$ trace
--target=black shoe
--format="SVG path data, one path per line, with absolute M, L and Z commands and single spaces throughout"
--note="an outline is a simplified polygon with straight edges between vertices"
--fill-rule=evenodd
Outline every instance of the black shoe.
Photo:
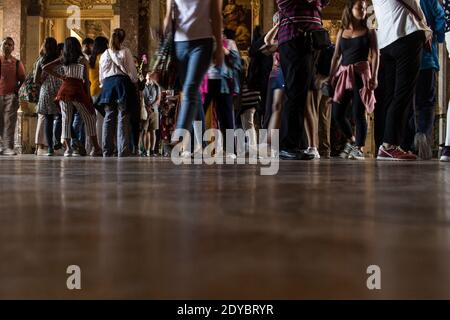
M 307 161 L 315 159 L 315 156 L 310 154 L 306 154 L 305 152 L 298 150 L 281 150 L 279 154 L 280 159 L 285 160 L 302 160 Z

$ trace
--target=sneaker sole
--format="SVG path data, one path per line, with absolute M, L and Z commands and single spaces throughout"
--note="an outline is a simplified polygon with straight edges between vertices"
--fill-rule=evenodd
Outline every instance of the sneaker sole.
M 395 158 L 379 157 L 378 155 L 377 160 L 384 161 L 417 161 L 417 159 L 399 159 Z
M 440 161 L 443 162 L 450 162 L 450 156 L 441 156 Z

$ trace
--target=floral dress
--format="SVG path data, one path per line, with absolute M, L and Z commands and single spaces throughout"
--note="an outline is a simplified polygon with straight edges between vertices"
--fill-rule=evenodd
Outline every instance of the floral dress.
M 55 115 L 60 113 L 60 109 L 58 103 L 54 101 L 63 81 L 55 77 L 44 72 L 43 71 L 41 76 L 43 81 L 40 88 L 39 99 L 37 106 L 37 113 L 44 115 Z M 63 67 L 61 64 L 56 70 L 56 73 L 63 74 Z M 37 68 L 43 68 L 42 59 L 37 63 Z

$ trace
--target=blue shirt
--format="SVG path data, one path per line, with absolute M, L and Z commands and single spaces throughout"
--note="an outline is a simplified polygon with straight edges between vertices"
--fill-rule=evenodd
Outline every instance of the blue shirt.
M 421 70 L 432 69 L 439 71 L 440 68 L 438 54 L 438 43 L 443 43 L 445 40 L 445 13 L 443 8 L 439 1 L 440 0 L 420 0 L 420 4 L 428 23 L 428 24 L 433 31 L 433 37 L 432 50 L 431 52 L 423 51 L 422 58 L 421 66 Z

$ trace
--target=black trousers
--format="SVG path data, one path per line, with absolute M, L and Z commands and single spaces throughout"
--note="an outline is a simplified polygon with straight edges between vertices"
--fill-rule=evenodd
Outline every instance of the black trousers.
M 363 87 L 363 83 L 360 77 L 355 75 L 355 82 L 352 91 L 346 91 L 342 100 L 340 103 L 333 102 L 333 117 L 348 140 L 351 139 L 353 135 L 352 127 L 349 120 L 346 116 L 346 110 L 351 100 L 352 101 L 353 113 L 356 125 L 356 146 L 360 147 L 364 147 L 367 135 L 367 130 L 366 109 L 361 97 L 359 90 Z
M 407 122 L 402 146 L 403 150 L 414 150 L 413 143 L 414 145 L 414 138 L 416 133 L 423 133 L 431 140 L 433 130 L 435 114 L 436 98 L 437 89 L 436 86 L 436 78 L 437 74 L 434 69 L 425 69 L 420 71 L 416 89 L 413 107 L 410 111 Z
M 279 47 L 280 57 L 282 70 L 285 78 L 285 94 L 286 98 L 284 107 L 288 115 L 288 121 L 287 136 L 281 144 L 282 148 L 290 149 L 291 148 L 298 148 L 305 136 L 304 127 L 304 121 L 308 90 L 311 84 L 313 73 L 313 52 L 310 47 L 305 45 L 304 35 L 283 43 Z
M 422 50 L 425 39 L 425 35 L 423 31 L 418 31 L 399 39 L 381 50 L 381 58 L 384 70 L 384 78 L 379 80 L 384 82 L 385 126 L 383 142 L 398 146 L 400 145 L 407 121 L 407 117 L 411 108 L 420 68 Z
M 227 94 L 221 93 L 221 80 L 210 79 L 208 82 L 208 92 L 205 96 L 204 105 L 204 111 L 206 115 L 209 106 L 212 101 L 215 101 L 217 105 L 216 109 L 219 122 L 220 130 L 222 132 L 224 141 L 224 148 L 226 145 L 226 130 L 231 129 L 235 129 L 234 113 L 233 104 L 233 98 L 231 94 Z

